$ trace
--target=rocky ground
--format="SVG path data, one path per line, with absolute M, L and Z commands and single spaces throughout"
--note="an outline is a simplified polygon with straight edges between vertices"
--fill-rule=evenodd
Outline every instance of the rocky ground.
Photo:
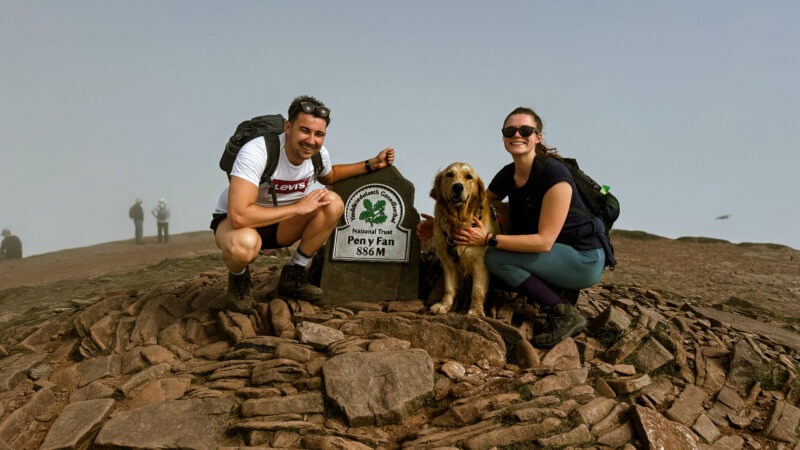
M 250 316 L 220 310 L 227 277 L 207 231 L 173 237 L 171 244 L 137 246 L 124 241 L 0 263 L 0 449 L 289 448 L 327 449 L 406 448 L 721 448 L 800 448 L 800 382 L 797 377 L 800 360 L 800 251 L 768 244 L 738 244 L 699 238 L 672 240 L 636 232 L 615 232 L 613 237 L 620 265 L 596 287 L 583 291 L 577 306 L 591 322 L 585 331 L 547 351 L 531 347 L 528 340 L 542 319 L 537 310 L 511 294 L 495 293 L 485 320 L 456 313 L 436 317 L 426 312 L 426 301 L 355 303 L 333 307 L 270 297 L 286 254 L 281 252 L 260 258 L 252 267 L 260 304 Z

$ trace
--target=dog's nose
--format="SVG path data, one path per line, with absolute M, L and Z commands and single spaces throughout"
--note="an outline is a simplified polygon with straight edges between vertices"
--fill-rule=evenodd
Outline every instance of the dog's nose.
M 458 194 L 462 193 L 464 189 L 464 187 L 462 183 L 454 183 L 452 186 L 453 193 Z

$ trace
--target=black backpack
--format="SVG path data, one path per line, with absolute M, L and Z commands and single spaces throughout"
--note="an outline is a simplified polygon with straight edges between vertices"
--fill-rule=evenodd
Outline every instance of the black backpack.
M 560 161 L 570 172 L 580 196 L 588 211 L 573 207 L 570 208 L 593 218 L 594 230 L 603 246 L 605 257 L 605 265 L 613 270 L 617 263 L 614 254 L 613 246 L 610 240 L 609 231 L 620 214 L 620 207 L 618 199 L 608 191 L 608 186 L 602 186 L 581 170 L 575 159 L 562 157 Z M 558 151 L 554 148 L 548 149 L 551 154 Z
M 285 120 L 281 114 L 259 116 L 242 122 L 237 126 L 234 133 L 227 142 L 218 166 L 227 174 L 229 180 L 231 169 L 239 151 L 244 144 L 258 137 L 264 137 L 267 150 L 267 164 L 261 178 L 261 184 L 268 182 L 272 196 L 273 205 L 277 207 L 277 200 L 272 177 L 276 169 L 280 157 L 279 153 L 280 147 L 278 136 L 284 132 L 284 124 Z M 314 166 L 314 182 L 324 168 L 321 156 L 318 151 L 312 157 L 312 162 Z

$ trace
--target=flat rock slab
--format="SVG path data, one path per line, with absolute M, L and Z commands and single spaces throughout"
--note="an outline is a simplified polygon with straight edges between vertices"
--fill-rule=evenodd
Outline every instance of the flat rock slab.
M 478 361 L 485 358 L 492 365 L 501 365 L 506 363 L 506 347 L 502 336 L 488 323 L 474 317 L 457 314 L 450 314 L 439 316 L 426 316 L 415 318 L 379 313 L 368 314 L 349 319 L 340 329 L 345 335 L 365 336 L 375 333 L 380 333 L 410 342 L 413 348 L 423 349 L 430 355 L 437 358 L 461 361 Z
M 117 449 L 172 448 L 204 450 L 216 450 L 234 406 L 233 398 L 224 399 L 194 399 L 170 401 L 116 414 L 103 426 L 95 440 L 93 449 Z
M 699 447 L 688 429 L 683 425 L 669 420 L 660 414 L 648 408 L 635 405 L 632 421 L 635 428 L 639 436 L 649 449 L 692 450 L 697 450 Z
M 110 412 L 115 403 L 114 399 L 100 399 L 75 402 L 68 405 L 57 418 L 45 438 L 40 450 L 51 450 L 84 448 L 100 425 Z
M 740 331 L 758 334 L 767 337 L 780 344 L 794 349 L 800 351 L 800 334 L 766 323 L 740 315 L 717 310 L 712 308 L 694 306 L 690 309 L 696 313 L 708 318 L 713 319 L 730 324 L 731 328 Z
M 34 366 L 43 360 L 46 354 L 33 353 L 31 354 L 16 354 L 0 360 L 0 391 L 6 391 L 14 388 L 18 383 L 27 378 L 27 372 Z
M 327 395 L 343 410 L 351 426 L 362 426 L 401 423 L 419 408 L 424 397 L 433 391 L 433 362 L 426 351 L 418 349 L 413 350 L 346 353 L 334 357 L 325 363 L 323 370 Z

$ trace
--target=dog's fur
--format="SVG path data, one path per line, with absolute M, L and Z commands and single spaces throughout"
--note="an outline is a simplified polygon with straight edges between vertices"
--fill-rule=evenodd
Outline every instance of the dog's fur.
M 484 262 L 485 246 L 454 246 L 453 241 L 454 231 L 473 226 L 473 216 L 479 217 L 487 233 L 495 233 L 495 226 L 483 182 L 471 166 L 461 162 L 454 162 L 436 175 L 430 195 L 435 201 L 433 238 L 436 250 L 444 272 L 444 294 L 441 301 L 431 306 L 430 310 L 437 314 L 444 314 L 452 309 L 459 283 L 468 278 L 472 279 L 471 303 L 468 314 L 473 315 L 484 316 L 484 303 L 489 285 L 489 274 Z

